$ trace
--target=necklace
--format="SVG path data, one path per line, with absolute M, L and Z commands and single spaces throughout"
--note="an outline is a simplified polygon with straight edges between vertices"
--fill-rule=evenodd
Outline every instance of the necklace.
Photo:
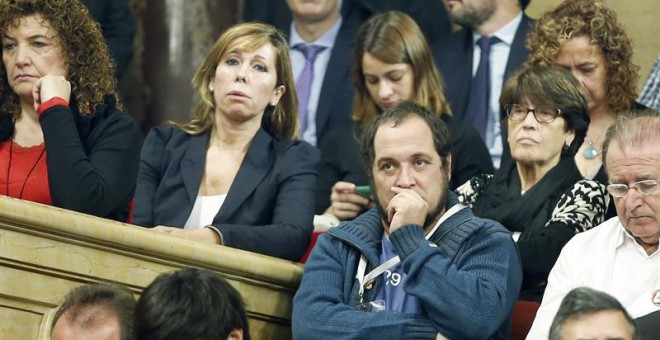
M 596 158 L 599 154 L 598 150 L 594 147 L 594 140 L 598 141 L 602 136 L 608 129 L 609 128 L 605 128 L 596 138 L 591 140 L 587 140 L 587 147 L 583 150 L 582 154 L 584 158 L 588 160 L 592 160 Z
M 21 187 L 20 193 L 18 198 L 22 200 L 25 187 L 28 180 L 36 168 L 39 163 L 45 152 L 45 144 L 39 155 L 36 161 L 29 171 Z M 10 142 L 9 151 L 9 159 L 7 171 L 6 190 L 6 196 L 10 197 L 9 196 L 9 190 L 10 172 L 12 164 L 13 148 L 14 141 L 13 138 Z
M 586 142 L 589 144 L 588 145 L 584 150 L 582 154 L 583 154 L 583 157 L 589 160 L 595 159 L 597 157 L 598 153 L 597 149 L 593 146 L 593 142 L 594 141 L 590 140 Z

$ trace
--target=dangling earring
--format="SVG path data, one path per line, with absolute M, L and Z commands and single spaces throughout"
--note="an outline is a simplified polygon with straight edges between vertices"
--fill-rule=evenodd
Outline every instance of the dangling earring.
M 209 90 L 210 92 L 214 92 L 214 86 L 211 84 L 209 84 Z

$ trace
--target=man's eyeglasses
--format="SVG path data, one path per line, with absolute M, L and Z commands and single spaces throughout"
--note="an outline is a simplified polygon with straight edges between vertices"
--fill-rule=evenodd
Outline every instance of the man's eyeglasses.
M 561 109 L 549 109 L 541 108 L 531 109 L 519 104 L 509 104 L 504 106 L 505 111 L 508 118 L 510 120 L 513 122 L 521 122 L 526 119 L 527 114 L 531 112 L 536 120 L 540 123 L 550 123 L 554 121 L 561 113 Z
M 621 198 L 627 195 L 629 190 L 634 188 L 639 192 L 645 195 L 652 195 L 657 191 L 658 187 L 658 181 L 654 180 L 644 180 L 633 183 L 631 186 L 624 184 L 609 184 L 607 187 L 607 191 L 614 197 Z

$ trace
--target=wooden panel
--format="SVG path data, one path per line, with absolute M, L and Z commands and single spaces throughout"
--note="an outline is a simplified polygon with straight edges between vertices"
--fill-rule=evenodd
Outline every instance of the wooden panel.
M 41 324 L 43 319 L 49 308 L 43 306 L 32 302 L 16 299 L 9 297 L 0 296 L 0 333 L 2 339 L 38 339 Z M 0 271 L 0 277 L 4 277 L 4 272 Z
M 251 333 L 255 339 L 291 339 L 290 322 L 293 296 L 302 275 L 302 266 L 296 263 L 226 247 L 201 244 L 142 228 L 69 211 L 0 196 L 0 299 L 0 334 L 10 334 L 17 339 L 47 339 L 53 312 L 69 290 L 79 285 L 102 281 L 124 284 L 137 295 L 159 274 L 190 266 L 215 271 L 227 279 L 242 295 L 246 303 Z

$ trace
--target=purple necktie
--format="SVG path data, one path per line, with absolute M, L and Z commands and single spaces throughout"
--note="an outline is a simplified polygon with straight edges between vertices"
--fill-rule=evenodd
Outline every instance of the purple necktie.
M 477 41 L 481 49 L 480 61 L 477 70 L 470 87 L 470 92 L 467 110 L 467 118 L 473 125 L 484 141 L 486 141 L 486 132 L 490 109 L 490 82 L 490 49 L 492 45 L 501 41 L 496 37 L 480 37 Z
M 301 137 L 307 126 L 308 108 L 310 94 L 314 76 L 314 62 L 318 53 L 326 49 L 326 47 L 317 45 L 305 44 L 298 44 L 293 48 L 303 53 L 305 57 L 305 64 L 296 82 L 296 87 L 298 98 L 298 109 L 300 132 Z

